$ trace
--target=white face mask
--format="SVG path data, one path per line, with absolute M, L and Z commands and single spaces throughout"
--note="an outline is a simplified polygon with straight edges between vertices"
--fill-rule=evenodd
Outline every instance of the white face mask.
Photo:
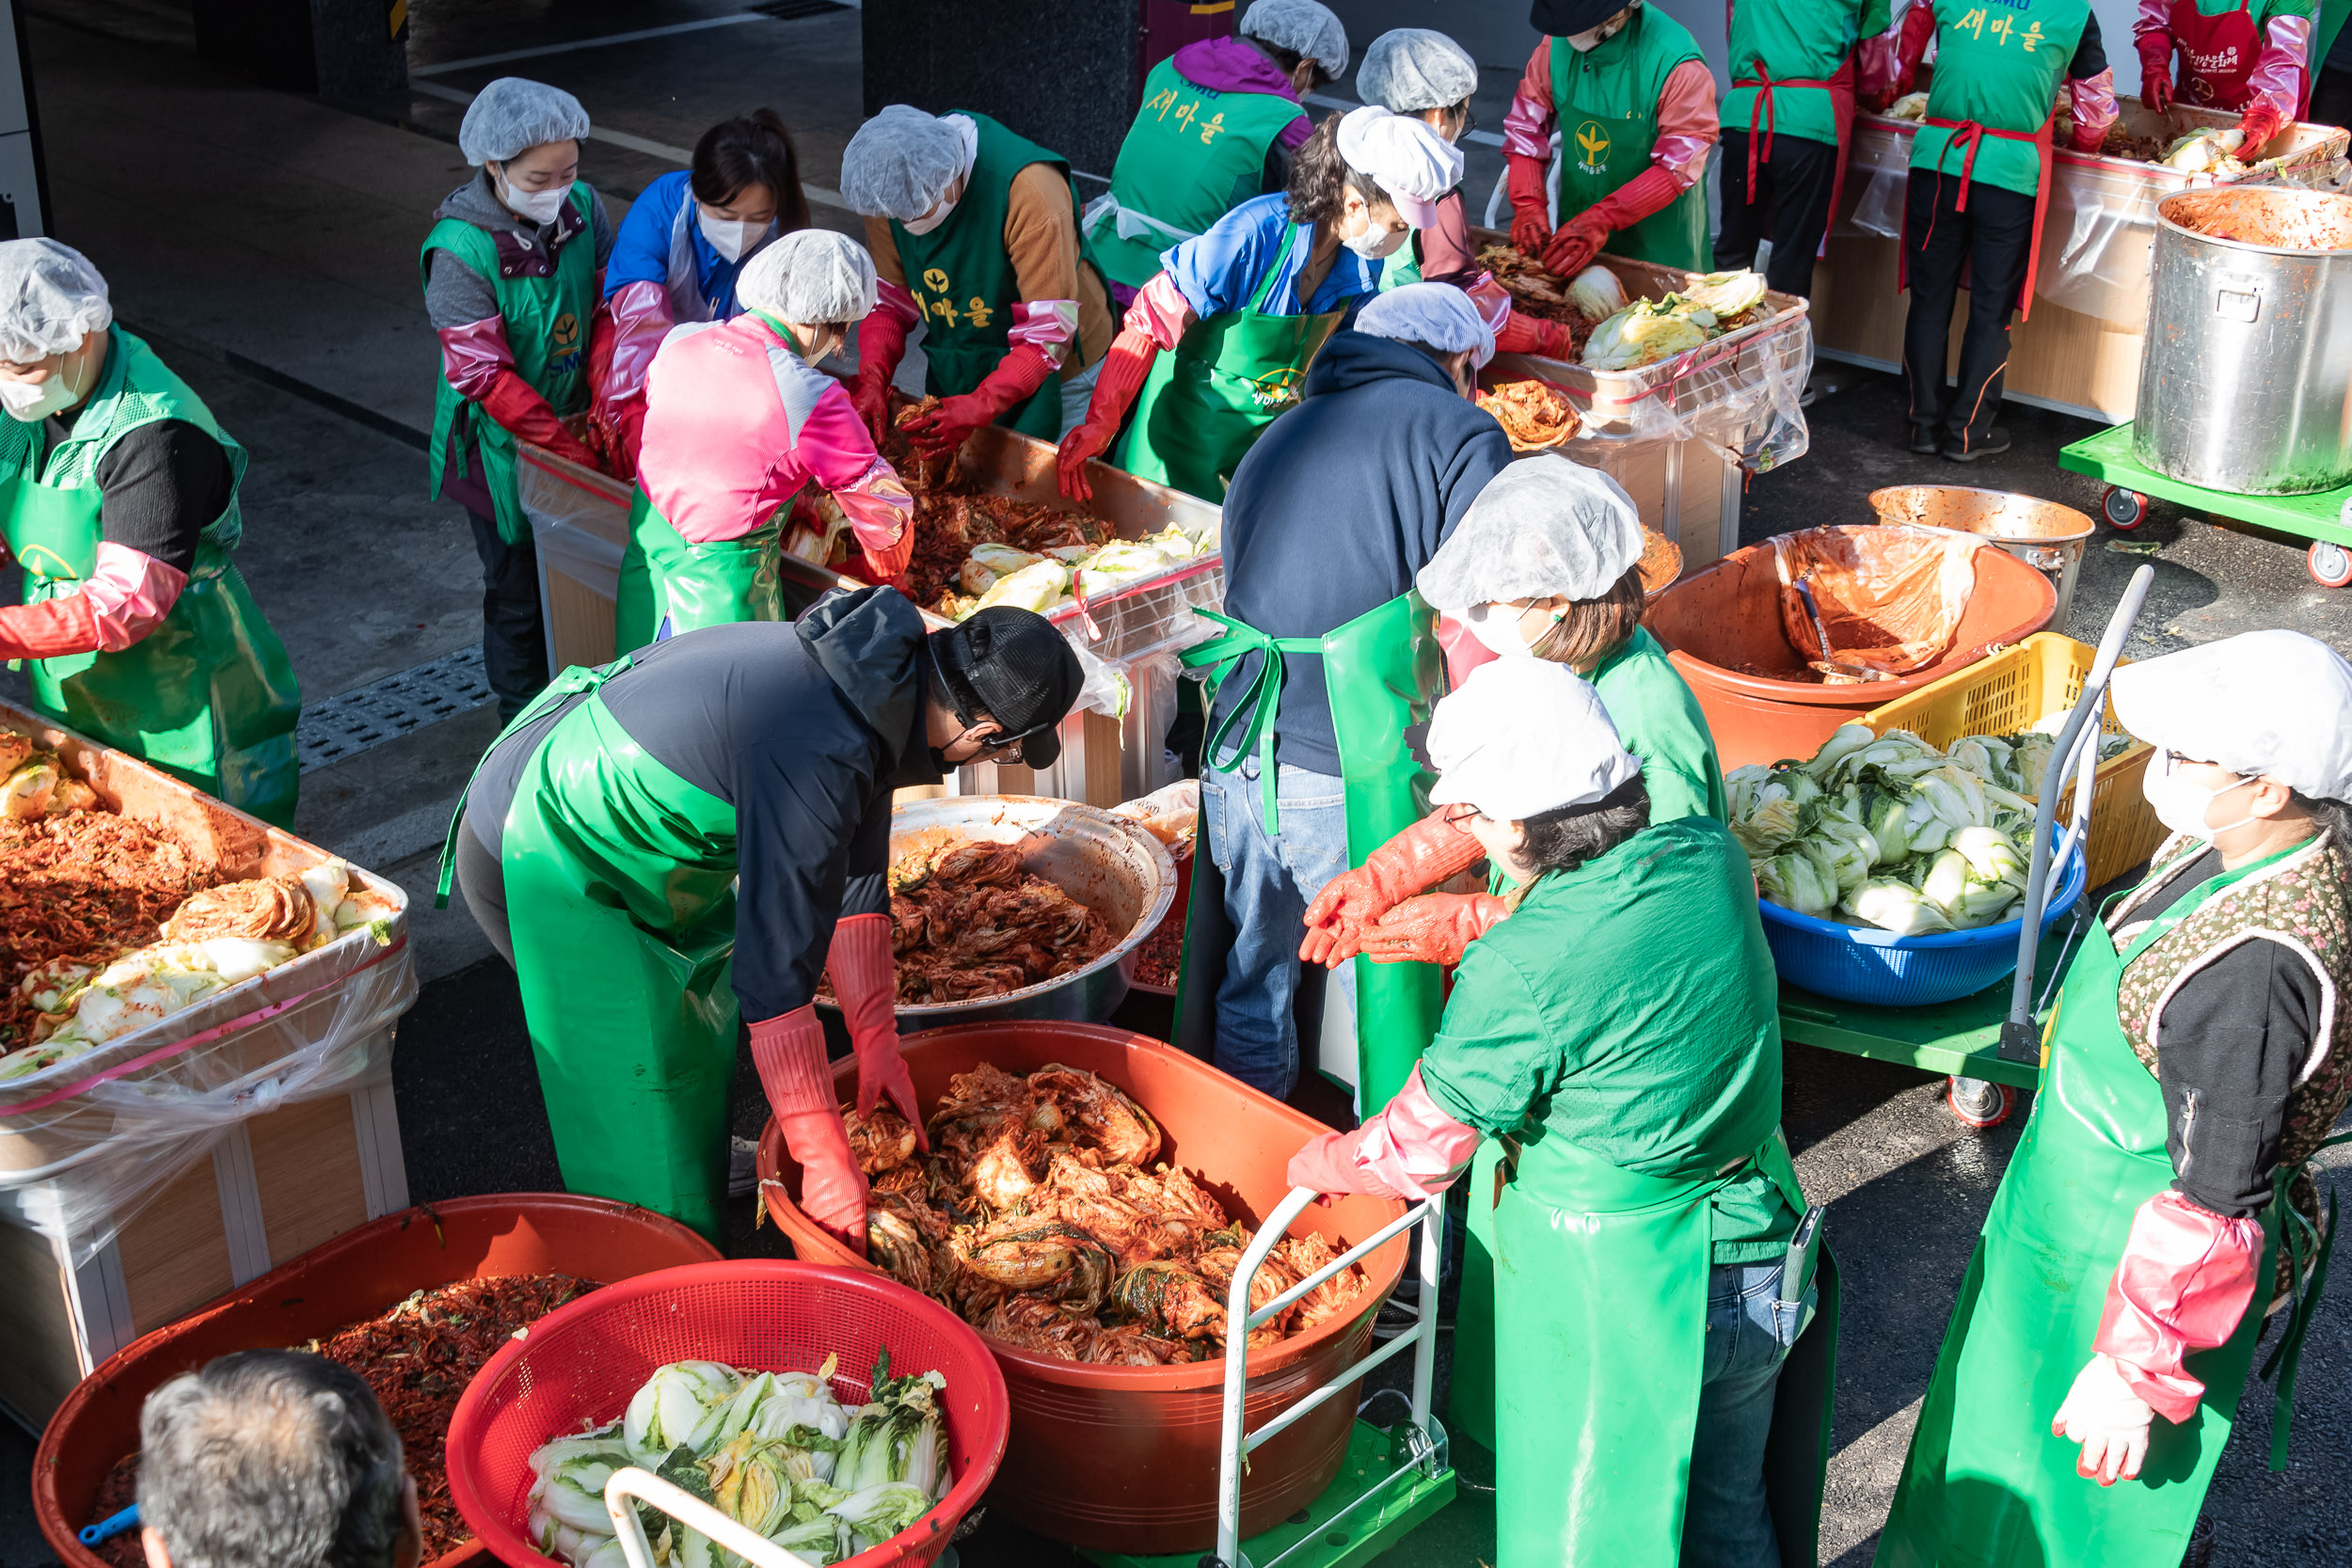
M 1500 657 L 1534 657 L 1534 652 L 1523 640 L 1520 630 L 1521 612 L 1501 604 L 1471 605 L 1464 613 L 1463 622 L 1482 644 Z
M 501 175 L 494 176 L 497 194 L 503 204 L 520 217 L 535 226 L 544 226 L 553 221 L 561 212 L 572 187 L 570 182 L 543 191 L 526 192 L 516 190 Z
M 943 199 L 941 203 L 929 213 L 917 218 L 904 222 L 902 226 L 911 235 L 924 235 L 933 231 L 943 225 L 955 211 L 957 202 Z
M 9 417 L 21 422 L 33 423 L 63 411 L 76 401 L 82 390 L 70 373 L 71 357 L 61 360 L 58 368 L 40 383 L 33 384 L 11 380 L 0 380 L 0 405 Z
M 770 226 L 766 224 L 755 225 L 746 220 L 735 220 L 715 216 L 706 208 L 698 208 L 696 215 L 704 236 L 723 260 L 731 262 L 741 259 Z
M 1409 236 L 1410 230 L 1395 230 L 1372 226 L 1368 214 L 1361 214 L 1365 228 L 1357 234 L 1342 236 L 1342 243 L 1351 251 L 1366 260 L 1376 261 L 1385 259 L 1399 250 Z
M 2219 832 L 2234 830 L 2256 819 L 2251 814 L 2219 827 L 2207 826 L 2206 816 L 2212 800 L 2252 781 L 2243 778 L 2217 788 L 2209 788 L 2180 773 L 2169 752 L 2160 751 L 2151 761 L 2143 775 L 2143 794 L 2160 822 L 2173 832 L 2209 842 Z

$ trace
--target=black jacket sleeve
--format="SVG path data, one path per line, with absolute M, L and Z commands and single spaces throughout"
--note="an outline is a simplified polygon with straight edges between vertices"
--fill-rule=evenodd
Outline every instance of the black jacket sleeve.
M 103 538 L 141 552 L 185 575 L 192 567 L 201 530 L 226 510 L 234 485 L 229 455 L 217 440 L 192 422 L 167 419 L 137 427 L 119 437 L 97 464 Z
M 2158 1074 L 2169 1118 L 2168 1147 L 2176 1173 L 2175 1189 L 2204 1209 L 2232 1217 L 2251 1217 L 2268 1202 L 2288 1100 L 2310 1052 L 2321 1009 L 2320 981 L 2305 957 L 2282 943 L 2258 938 L 2228 950 L 2192 976 L 2162 1009 L 2157 1027 Z
M 2096 15 L 2092 14 L 2086 19 L 2086 25 L 2066 72 L 2068 80 L 2088 80 L 2109 69 Z
M 804 743 L 835 738 L 850 743 L 831 756 L 811 746 L 789 757 L 783 744 L 761 748 L 744 762 L 736 795 L 739 864 L 737 934 L 732 980 L 745 1021 L 756 1023 L 796 1010 L 813 1001 L 854 863 L 872 852 L 868 803 L 879 764 L 879 743 L 861 726 L 844 725 L 829 736 L 805 736 Z M 881 853 L 887 857 L 888 790 L 882 790 Z

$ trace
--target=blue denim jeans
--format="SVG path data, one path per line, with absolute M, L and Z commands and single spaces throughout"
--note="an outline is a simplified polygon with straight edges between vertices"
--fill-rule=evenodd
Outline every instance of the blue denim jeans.
M 1279 837 L 1267 833 L 1258 761 L 1251 756 L 1236 771 L 1204 770 L 1200 778 L 1200 802 L 1209 852 L 1225 879 L 1225 906 L 1236 936 L 1217 994 L 1215 1066 L 1275 1098 L 1286 1098 L 1296 1084 L 1299 1067 L 1297 1029 L 1293 1010 L 1300 977 L 1299 948 L 1306 905 L 1348 864 L 1342 780 L 1283 764 L 1277 767 Z M 1352 994 L 1352 974 L 1344 964 L 1330 980 Z
M 1762 1466 L 1773 1409 L 1777 1376 L 1798 1335 L 1803 1314 L 1797 1307 L 1776 1308 L 1785 1264 L 1775 1261 L 1762 1264 L 1717 1266 L 1710 1274 L 1703 1382 L 1692 1454 L 1680 1560 L 1681 1568 L 1779 1568 L 1780 1559 L 1766 1499 Z

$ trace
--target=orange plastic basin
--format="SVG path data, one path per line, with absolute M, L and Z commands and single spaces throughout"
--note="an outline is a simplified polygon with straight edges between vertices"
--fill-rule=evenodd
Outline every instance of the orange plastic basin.
M 108 1568 L 104 1560 L 77 1541 L 101 1483 L 118 1461 L 139 1448 L 138 1419 L 146 1396 L 169 1378 L 238 1350 L 294 1347 L 379 1313 L 414 1291 L 472 1277 L 555 1272 L 608 1283 L 660 1269 L 719 1259 L 719 1252 L 688 1227 L 628 1204 L 574 1195 L 508 1194 L 458 1198 L 391 1213 L 314 1248 L 182 1320 L 143 1336 L 102 1364 L 67 1397 L 42 1433 L 34 1467 L 33 1495 L 39 1526 L 65 1568 Z M 487 1557 L 480 1544 L 469 1538 L 424 1567 L 452 1568 Z
M 1086 1549 L 1149 1554 L 1204 1551 L 1215 1544 L 1223 1360 L 1153 1369 L 1081 1365 L 1032 1354 L 983 1336 L 1004 1374 L 1011 1403 L 1010 1439 L 989 1500 L 1035 1532 Z M 935 1104 L 952 1077 L 985 1062 L 1020 1074 L 1057 1062 L 1094 1072 L 1132 1093 L 1160 1123 L 1167 1140 L 1160 1158 L 1192 1172 L 1235 1218 L 1253 1227 L 1287 1195 L 1286 1164 L 1300 1145 L 1327 1129 L 1169 1045 L 1106 1025 L 1005 1021 L 909 1034 L 900 1044 L 921 1104 Z M 1374 1288 L 1360 1298 L 1361 1311 L 1250 1354 L 1245 1419 L 1253 1430 L 1366 1354 L 1374 1314 L 1401 1275 L 1408 1248 L 1400 1234 L 1365 1259 Z M 1344 1457 L 1358 1398 L 1352 1389 L 1327 1402 L 1251 1454 L 1242 1484 L 1242 1535 L 1255 1535 L 1306 1506 L 1332 1482 Z M 803 1258 L 824 1262 L 862 1263 L 797 1209 L 798 1174 L 771 1120 L 758 1148 L 769 1209 Z M 1329 1208 L 1311 1207 L 1293 1229 L 1318 1231 L 1340 1246 L 1371 1234 L 1404 1212 L 1402 1203 L 1355 1195 Z M 841 1099 L 855 1095 L 854 1062 L 834 1064 Z
M 1913 692 L 2046 627 L 2056 609 L 2056 590 L 2044 574 L 1997 548 L 1979 548 L 1975 555 L 1976 584 L 1947 656 L 1920 671 L 1892 680 L 1834 685 L 1797 677 L 1805 667 L 1783 632 L 1779 576 L 1770 543 L 1742 548 L 1671 587 L 1649 603 L 1643 623 L 1658 638 L 1695 694 L 1708 723 L 1722 768 L 1810 757 L 1836 729 L 1874 708 Z

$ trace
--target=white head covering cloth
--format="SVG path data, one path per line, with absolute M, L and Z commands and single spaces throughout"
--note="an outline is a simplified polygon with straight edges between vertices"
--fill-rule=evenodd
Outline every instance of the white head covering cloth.
M 1466 292 L 1450 284 L 1423 282 L 1403 286 L 1379 294 L 1361 309 L 1355 324 L 1356 330 L 1381 337 L 1422 343 L 1449 354 L 1470 350 L 1476 366 L 1485 367 L 1495 351 L 1494 333 Z
M 1429 754 L 1441 774 L 1430 796 L 1433 805 L 1468 803 L 1495 821 L 1521 820 L 1560 807 L 1597 802 L 1637 773 L 1641 765 L 1624 748 L 1595 689 L 1565 666 L 1539 659 L 1502 658 L 1480 666 L 1436 707 L 1428 737 Z
M 2328 646 L 2298 631 L 2273 629 L 2252 632 L 2117 668 L 2110 689 L 2118 719 L 2130 733 L 2153 746 L 2176 752 L 2190 761 L 2212 762 L 2241 775 L 2269 775 L 2310 798 L 2352 801 L 2352 665 Z
M 1336 134 L 1338 150 L 1349 166 L 1369 175 L 1390 195 L 1399 214 L 1416 229 L 1428 228 L 1436 219 L 1436 202 L 1462 181 L 1464 154 L 1423 121 L 1367 104 L 1344 114 Z

